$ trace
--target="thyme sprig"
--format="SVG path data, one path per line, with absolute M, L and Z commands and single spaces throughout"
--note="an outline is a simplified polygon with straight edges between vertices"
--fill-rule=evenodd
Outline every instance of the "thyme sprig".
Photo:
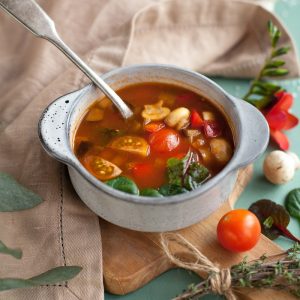
M 281 36 L 281 32 L 276 25 L 274 25 L 272 21 L 268 21 L 268 30 L 270 39 L 271 49 L 269 54 L 263 66 L 260 71 L 256 77 L 251 83 L 249 90 L 245 95 L 243 99 L 257 107 L 258 109 L 262 109 L 269 105 L 274 99 L 274 94 L 283 88 L 279 85 L 268 82 L 267 79 L 286 75 L 289 71 L 282 67 L 285 65 L 285 61 L 277 58 L 289 52 L 290 48 L 289 46 L 279 47 L 277 46 Z
M 280 290 L 284 290 L 299 298 L 300 298 L 300 260 L 299 256 L 300 252 L 300 244 L 296 243 L 292 248 L 280 254 L 267 257 L 265 254 L 258 259 L 248 262 L 246 257 L 238 264 L 233 266 L 230 268 L 231 280 L 231 286 L 232 290 L 244 288 L 270 288 Z M 175 300 L 181 300 L 188 299 L 192 300 L 199 299 L 203 296 L 212 292 L 212 289 L 210 283 L 210 279 L 213 274 L 210 274 L 207 279 L 197 284 L 189 285 L 186 291 L 172 299 Z

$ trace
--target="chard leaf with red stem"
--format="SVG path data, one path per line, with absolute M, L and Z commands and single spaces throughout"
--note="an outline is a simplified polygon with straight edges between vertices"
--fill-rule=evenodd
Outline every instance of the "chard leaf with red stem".
M 276 203 L 270 200 L 266 199 L 262 199 L 252 204 L 248 209 L 255 214 L 258 218 L 260 222 L 263 234 L 272 240 L 273 240 L 280 236 L 283 236 L 289 239 L 300 243 L 300 240 L 291 233 L 287 228 L 288 224 L 289 226 L 290 218 L 289 214 L 283 206 Z

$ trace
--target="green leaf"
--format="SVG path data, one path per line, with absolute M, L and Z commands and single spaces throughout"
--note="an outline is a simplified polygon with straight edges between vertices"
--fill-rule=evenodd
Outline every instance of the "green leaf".
M 168 174 L 169 184 L 174 185 L 181 186 L 182 184 L 182 178 L 184 175 L 184 171 L 186 159 L 185 158 L 183 159 L 171 158 L 167 160 L 167 166 Z
M 185 188 L 189 190 L 193 190 L 197 188 L 208 178 L 210 174 L 208 169 L 202 165 L 201 165 L 198 163 L 194 162 L 189 166 L 186 176 L 185 175 L 184 180 L 183 184 Z
M 12 177 L 4 173 L 0 173 L 0 212 L 9 212 L 23 210 L 32 208 L 38 205 L 43 201 L 41 197 L 21 185 Z
M 287 210 L 291 216 L 297 218 L 300 222 L 300 188 L 296 188 L 289 192 L 286 198 L 285 205 L 285 206 Z
M 268 96 L 264 96 L 266 97 L 256 98 L 247 98 L 247 101 L 253 105 L 260 110 L 264 108 L 269 105 L 272 101 L 272 97 Z
M 140 196 L 156 197 L 163 197 L 163 195 L 158 192 L 158 190 L 151 188 L 147 188 L 140 191 Z
M 267 64 L 266 64 L 265 68 L 269 69 L 270 68 L 277 68 L 283 66 L 285 63 L 285 61 L 279 60 L 276 60 L 272 61 Z
M 276 47 L 278 41 L 281 35 L 281 33 L 276 25 L 275 26 L 271 20 L 269 21 L 268 22 L 268 28 L 269 34 L 271 39 L 272 47 Z
M 70 280 L 71 279 L 78 275 L 82 268 L 78 266 L 64 266 L 60 267 L 54 268 L 46 272 L 34 277 L 28 279 L 10 278 L 6 278 L 0 279 L 0 291 L 21 288 L 31 287 L 50 284 L 53 284 Z
M 289 47 L 283 47 L 278 49 L 277 49 L 273 51 L 271 56 L 272 58 L 287 54 L 288 52 L 291 48 Z
M 253 81 L 253 85 L 256 86 L 257 86 L 265 90 L 268 90 L 269 92 L 274 94 L 275 93 L 281 89 L 282 88 L 278 85 L 274 84 L 270 82 L 262 81 Z
M 159 193 L 163 195 L 164 196 L 170 196 L 178 194 L 181 194 L 189 191 L 182 187 L 177 185 L 167 184 L 159 188 Z
M 258 86 L 254 86 L 251 91 L 251 94 L 260 95 L 265 96 L 270 94 L 270 91 L 269 91 Z
M 126 177 L 120 176 L 118 177 L 105 182 L 105 183 L 115 189 L 122 191 L 126 193 L 137 195 L 139 195 L 139 190 L 136 184 L 130 179 Z
M 193 190 L 199 186 L 209 175 L 209 170 L 195 161 L 193 154 L 190 150 L 187 155 L 182 159 L 172 158 L 168 159 L 167 163 L 169 184 L 182 187 L 187 190 Z
M 117 129 L 107 128 L 97 128 L 96 130 L 99 137 L 98 141 L 101 147 L 102 146 L 106 146 L 114 137 L 119 136 L 125 133 L 125 131 Z
M 286 69 L 282 69 L 278 68 L 276 69 L 268 69 L 264 70 L 262 74 L 263 74 L 263 76 L 275 77 L 278 76 L 283 76 L 289 73 L 290 72 Z
M 60 282 L 67 281 L 75 277 L 82 269 L 81 267 L 77 266 L 61 266 L 49 270 L 39 275 L 33 277 L 28 280 L 30 280 L 36 282 L 34 283 L 38 285 L 53 284 Z
M 20 259 L 22 256 L 22 251 L 20 249 L 16 249 L 8 248 L 1 240 L 0 243 L 0 253 L 5 254 L 11 255 L 12 256 L 18 259 Z

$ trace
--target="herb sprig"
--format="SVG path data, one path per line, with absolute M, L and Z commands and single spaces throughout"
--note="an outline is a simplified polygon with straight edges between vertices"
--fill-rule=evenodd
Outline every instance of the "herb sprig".
M 268 78 L 272 78 L 276 77 L 283 76 L 289 73 L 287 69 L 282 67 L 285 65 L 285 61 L 277 58 L 283 55 L 287 54 L 290 49 L 290 46 L 278 47 L 278 42 L 281 36 L 281 32 L 276 25 L 274 25 L 272 21 L 268 21 L 268 29 L 270 40 L 271 48 L 270 53 L 267 58 L 263 66 L 260 71 L 256 77 L 251 83 L 249 90 L 245 95 L 243 99 L 257 107 L 258 109 L 262 109 L 266 107 L 273 102 L 274 98 L 274 94 L 282 89 L 281 86 L 267 81 Z
M 245 257 L 239 264 L 235 265 L 230 268 L 231 280 L 231 288 L 270 288 L 280 290 L 284 290 L 297 297 L 300 298 L 300 260 L 299 256 L 300 252 L 300 246 L 297 242 L 292 248 L 286 251 L 281 254 L 268 257 L 265 254 L 256 260 L 248 262 Z M 214 275 L 212 273 L 207 279 L 197 284 L 189 285 L 186 291 L 172 299 L 175 300 L 181 300 L 188 299 L 193 300 L 198 299 L 202 296 L 212 292 L 210 277 Z

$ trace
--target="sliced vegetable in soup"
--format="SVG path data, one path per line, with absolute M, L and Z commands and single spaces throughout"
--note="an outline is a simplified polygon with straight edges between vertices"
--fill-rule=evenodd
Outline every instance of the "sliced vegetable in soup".
M 125 87 L 117 92 L 122 99 L 133 109 L 134 116 L 128 120 L 124 120 L 108 98 L 99 99 L 88 109 L 75 134 L 74 151 L 79 160 L 90 173 L 113 188 L 129 193 L 143 196 L 160 197 L 174 195 L 187 192 L 195 189 L 222 170 L 231 158 L 233 154 L 234 144 L 231 130 L 224 116 L 212 103 L 202 96 L 184 88 L 162 83 L 144 83 Z

